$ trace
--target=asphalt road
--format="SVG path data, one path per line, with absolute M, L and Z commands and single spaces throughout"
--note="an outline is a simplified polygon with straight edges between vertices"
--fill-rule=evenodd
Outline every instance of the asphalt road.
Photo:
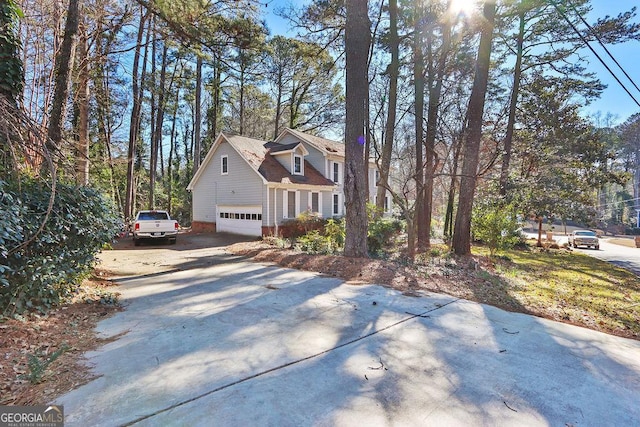
M 614 264 L 629 270 L 640 276 L 640 248 L 635 248 L 611 243 L 606 238 L 600 239 L 600 250 L 587 249 L 583 248 L 576 249 L 581 252 L 597 258 Z
M 378 285 L 348 285 L 338 279 L 251 262 L 225 252 L 224 247 L 211 248 L 204 244 L 195 249 L 176 245 L 137 249 L 124 247 L 106 254 L 111 266 L 127 270 L 135 259 L 166 271 L 118 278 L 119 290 L 127 309 L 98 324 L 99 335 L 112 340 L 86 357 L 96 378 L 54 402 L 64 405 L 66 426 L 356 426 L 412 426 L 435 425 L 460 426 L 563 426 L 640 425 L 640 342 L 442 295 L 408 296 Z
M 600 249 L 596 250 L 582 247 L 572 249 L 608 262 L 612 263 L 629 270 L 640 276 L 640 248 L 631 247 L 610 243 L 608 238 L 600 238 Z M 554 239 L 560 246 L 567 242 L 567 236 L 555 235 Z M 527 238 L 537 239 L 537 233 L 531 232 L 526 232 Z

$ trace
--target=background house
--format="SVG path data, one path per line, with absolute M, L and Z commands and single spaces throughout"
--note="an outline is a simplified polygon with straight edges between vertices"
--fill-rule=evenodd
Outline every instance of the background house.
M 275 141 L 267 142 L 236 135 L 219 134 L 187 188 L 192 194 L 193 217 L 192 228 L 196 231 L 220 231 L 259 236 L 279 233 L 279 228 L 307 210 L 324 218 L 344 216 L 344 144 L 285 128 Z M 375 198 L 377 168 L 370 163 L 368 177 L 370 200 Z

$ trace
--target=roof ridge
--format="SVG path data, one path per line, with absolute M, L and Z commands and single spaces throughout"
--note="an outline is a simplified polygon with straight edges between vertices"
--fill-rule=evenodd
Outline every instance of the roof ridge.
M 345 147 L 344 143 L 313 135 L 305 133 L 296 129 L 286 128 L 285 132 L 288 131 L 295 136 L 306 141 L 317 149 L 330 153 L 339 153 L 344 155 Z

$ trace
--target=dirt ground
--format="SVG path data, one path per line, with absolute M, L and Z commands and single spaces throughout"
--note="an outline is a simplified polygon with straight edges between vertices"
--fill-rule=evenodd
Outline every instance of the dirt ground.
M 99 321 L 122 309 L 113 302 L 115 285 L 104 277 L 108 275 L 97 269 L 92 276 L 84 282 L 72 300 L 43 316 L 32 314 L 20 320 L 10 319 L 0 319 L 0 405 L 31 405 L 46 404 L 56 397 L 85 383 L 91 378 L 88 367 L 81 362 L 85 352 L 96 348 L 106 342 L 97 338 L 93 330 Z
M 124 238 L 113 244 L 113 249 L 102 251 L 93 277 L 84 282 L 81 290 L 74 300 L 42 317 L 33 316 L 24 321 L 0 319 L 0 404 L 44 404 L 90 380 L 90 372 L 83 359 L 83 354 L 104 344 L 94 332 L 97 322 L 121 309 L 118 305 L 100 303 L 113 299 L 109 295 L 117 295 L 117 287 L 112 280 L 120 277 L 146 275 L 161 272 L 182 270 L 210 265 L 217 261 L 211 255 L 220 255 L 250 257 L 257 262 L 277 264 L 286 267 L 312 271 L 331 276 L 343 278 L 349 284 L 378 284 L 396 289 L 410 296 L 416 296 L 423 291 L 443 293 L 496 306 L 511 311 L 526 312 L 558 321 L 558 313 L 541 307 L 534 312 L 527 311 L 508 295 L 508 290 L 480 274 L 478 270 L 491 271 L 496 267 L 484 257 L 435 257 L 436 260 L 410 266 L 403 262 L 378 259 L 358 259 L 324 255 L 309 255 L 290 249 L 278 248 L 250 238 L 219 233 L 182 233 L 174 246 L 162 242 L 152 242 L 136 247 L 130 238 Z M 45 367 L 37 384 L 32 384 L 27 377 L 35 369 L 41 369 L 53 353 L 64 348 L 60 357 Z M 29 354 L 33 365 L 29 366 Z M 37 356 L 35 366 L 32 357 Z
M 399 260 L 392 261 L 383 259 L 365 258 L 352 258 L 330 255 L 310 255 L 291 249 L 278 248 L 260 241 L 233 244 L 227 249 L 234 254 L 247 256 L 258 262 L 269 262 L 285 267 L 316 272 L 344 279 L 348 284 L 376 284 L 392 288 L 410 296 L 417 296 L 420 291 L 443 293 L 457 297 L 490 304 L 511 311 L 522 311 L 521 307 L 492 282 L 478 277 L 477 271 L 481 269 L 491 271 L 494 267 L 492 262 L 483 257 L 464 257 L 436 258 L 435 262 L 427 262 L 410 265 Z

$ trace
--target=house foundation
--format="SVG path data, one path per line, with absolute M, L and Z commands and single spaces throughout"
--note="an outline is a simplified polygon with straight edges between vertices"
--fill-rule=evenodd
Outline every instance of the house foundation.
M 215 222 L 193 221 L 191 227 L 192 231 L 195 232 L 216 232 L 216 224 Z

